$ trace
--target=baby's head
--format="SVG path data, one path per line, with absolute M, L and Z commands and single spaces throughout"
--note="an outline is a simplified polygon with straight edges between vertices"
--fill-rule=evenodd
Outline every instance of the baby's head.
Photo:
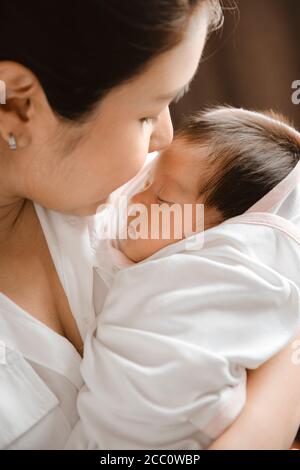
M 202 113 L 198 113 L 188 116 L 183 125 L 177 132 L 171 145 L 161 153 L 148 176 L 143 188 L 131 198 L 129 204 L 142 204 L 147 210 L 141 219 L 139 212 L 128 218 L 128 238 L 119 240 L 119 248 L 132 260 L 136 262 L 142 261 L 160 249 L 185 237 L 183 228 L 185 211 L 189 204 L 190 226 L 193 232 L 197 231 L 196 206 L 204 203 L 204 230 L 211 228 L 230 218 L 240 215 L 246 211 L 272 189 L 292 171 L 300 159 L 300 134 L 280 116 L 274 113 L 259 113 L 227 107 L 220 107 Z M 161 209 L 163 204 L 170 206 L 178 203 L 182 209 L 182 217 L 178 218 L 169 211 L 169 233 L 167 237 L 163 231 L 163 216 L 155 217 L 151 212 L 151 205 L 159 205 Z M 145 221 L 145 217 L 148 225 L 148 237 L 136 239 L 137 219 Z M 153 224 L 158 224 L 156 239 L 151 236 L 151 227 L 153 235 Z M 182 236 L 178 237 L 178 232 L 182 232 Z

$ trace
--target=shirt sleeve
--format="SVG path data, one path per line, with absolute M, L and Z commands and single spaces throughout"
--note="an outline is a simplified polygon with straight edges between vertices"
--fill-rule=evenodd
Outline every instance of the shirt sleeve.
M 219 256 L 180 253 L 164 258 L 142 263 L 118 273 L 95 327 L 87 339 L 82 367 L 82 372 L 86 385 L 79 397 L 79 412 L 88 436 L 101 448 L 142 449 L 185 448 L 186 439 L 196 439 L 199 448 L 205 447 L 231 423 L 242 409 L 245 399 L 246 369 L 257 368 L 291 341 L 299 326 L 299 292 L 294 284 L 274 270 L 269 269 L 232 245 Z

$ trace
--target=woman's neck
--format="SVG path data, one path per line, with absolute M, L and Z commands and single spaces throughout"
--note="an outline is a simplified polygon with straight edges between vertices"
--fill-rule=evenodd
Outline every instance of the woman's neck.
M 21 233 L 25 233 L 24 221 L 25 217 L 29 210 L 32 205 L 31 201 L 24 199 L 18 198 L 13 198 L 9 201 L 8 199 L 0 201 L 0 249 L 4 248 L 17 235 Z

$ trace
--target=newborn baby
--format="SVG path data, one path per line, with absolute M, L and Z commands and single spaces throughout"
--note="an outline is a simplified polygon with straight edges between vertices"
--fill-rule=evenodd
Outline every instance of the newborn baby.
M 245 404 L 247 369 L 255 369 L 290 342 L 299 327 L 300 307 L 300 219 L 299 215 L 300 193 L 300 137 L 295 129 L 274 114 L 260 114 L 240 109 L 219 108 L 189 117 L 176 136 L 174 142 L 141 172 L 137 177 L 118 192 L 114 204 L 124 195 L 147 208 L 137 226 L 137 214 L 128 215 L 122 228 L 127 237 L 116 236 L 117 240 L 101 239 L 100 232 L 108 222 L 106 212 L 99 214 L 99 240 L 94 245 L 98 271 L 108 286 L 108 293 L 96 323 L 86 338 L 84 357 L 81 370 L 86 385 L 79 394 L 78 407 L 84 432 L 89 438 L 88 448 L 109 449 L 205 449 L 237 416 Z M 155 222 L 150 208 L 156 204 L 171 206 L 178 204 L 182 209 L 182 220 L 170 217 L 170 237 L 164 238 L 160 216 Z M 150 227 L 159 222 L 157 239 L 136 237 L 143 222 L 151 236 Z M 178 237 L 188 207 L 190 227 Z M 204 221 L 197 220 L 197 204 L 204 204 Z
M 192 230 L 197 232 L 196 213 L 196 204 L 203 204 L 205 208 L 202 229 L 206 230 L 245 212 L 287 176 L 298 163 L 300 156 L 300 143 L 299 136 L 281 117 L 271 114 L 259 114 L 239 109 L 226 108 L 217 109 L 187 117 L 183 127 L 178 131 L 172 144 L 160 156 L 152 167 L 142 189 L 130 199 L 129 204 L 141 204 L 148 209 L 148 237 L 135 239 L 135 216 L 128 217 L 128 236 L 124 239 L 119 240 L 118 247 L 128 258 L 135 262 L 142 261 L 163 247 L 177 241 L 173 234 L 182 232 L 184 217 L 184 204 L 192 206 Z M 151 205 L 160 205 L 167 204 L 172 207 L 178 203 L 182 208 L 182 218 L 171 218 L 170 236 L 163 240 L 162 235 L 162 219 L 151 219 Z M 150 229 L 157 222 L 161 222 L 157 228 L 158 239 L 151 238 Z

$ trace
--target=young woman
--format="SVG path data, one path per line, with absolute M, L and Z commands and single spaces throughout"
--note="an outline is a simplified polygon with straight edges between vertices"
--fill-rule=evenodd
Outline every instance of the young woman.
M 90 246 L 93 233 L 93 217 L 98 207 L 112 191 L 133 177 L 143 165 L 148 152 L 162 149 L 172 141 L 173 132 L 168 105 L 184 92 L 196 72 L 208 32 L 220 21 L 220 8 L 218 0 L 156 0 L 152 2 L 112 0 L 65 1 L 5 0 L 1 2 L 0 31 L 0 79 L 6 84 L 6 104 L 0 106 L 0 333 L 1 347 L 0 384 L 0 449 L 56 449 L 65 447 L 79 419 L 76 407 L 77 394 L 83 383 L 79 369 L 85 335 L 103 301 L 100 280 L 94 273 Z M 221 447 L 286 448 L 290 444 L 300 418 L 299 404 L 296 395 L 300 374 L 295 374 L 288 351 L 282 353 L 268 364 L 252 374 L 249 381 L 249 397 L 245 410 L 237 421 L 219 441 Z M 263 426 L 252 435 L 252 424 L 258 417 Z M 289 392 L 287 408 L 279 410 L 282 399 Z M 276 381 L 276 395 L 272 388 Z

